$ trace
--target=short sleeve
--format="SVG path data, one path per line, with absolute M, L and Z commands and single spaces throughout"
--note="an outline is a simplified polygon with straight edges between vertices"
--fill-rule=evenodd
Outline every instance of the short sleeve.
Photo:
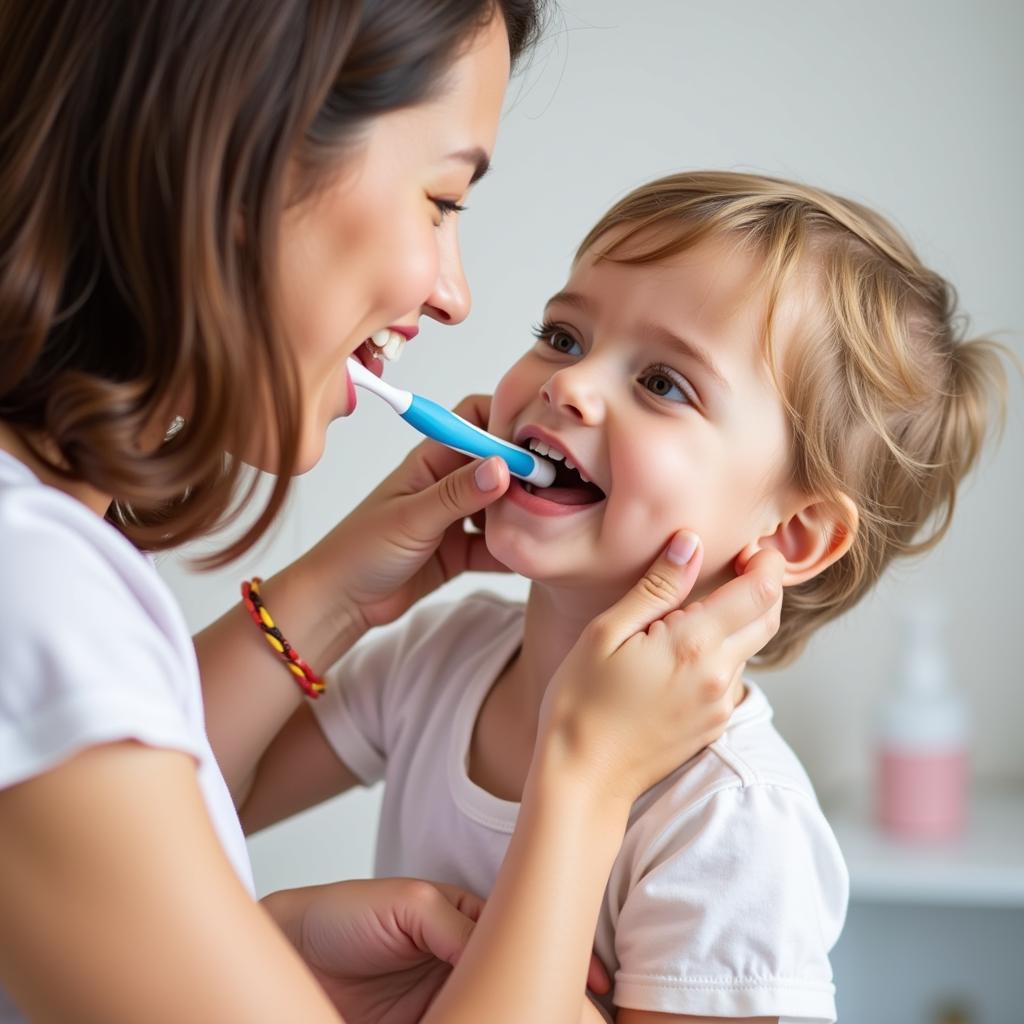
M 653 1011 L 721 1017 L 771 1016 L 828 1022 L 835 1020 L 834 991 L 828 953 L 842 929 L 848 894 L 848 877 L 838 846 L 818 806 L 810 796 L 783 786 L 760 784 L 725 788 L 704 799 L 649 844 L 624 901 L 614 933 L 618 963 L 614 994 L 617 1005 Z
M 341 761 L 367 786 L 379 781 L 385 774 L 388 753 L 394 746 L 396 731 L 400 728 L 403 715 L 408 714 L 400 695 L 408 689 L 407 680 L 420 666 L 416 650 L 450 612 L 449 605 L 434 603 L 417 608 L 399 622 L 367 635 L 325 674 L 326 689 L 320 699 L 310 705 L 326 739 Z
M 129 738 L 199 756 L 196 733 L 181 695 L 189 666 L 185 663 L 183 644 L 165 628 L 163 586 L 152 566 L 107 524 L 83 508 L 71 508 L 71 499 L 50 497 L 38 487 L 33 494 L 8 496 L 0 505 L 0 560 L 5 568 L 0 588 L 0 622 L 4 637 L 3 667 L 0 671 L 0 786 L 6 787 L 37 775 L 89 746 Z
M 384 723 L 382 681 L 388 677 L 393 667 L 392 650 L 384 635 L 373 635 L 364 638 L 325 674 L 326 687 L 320 699 L 309 704 L 325 738 L 339 759 L 366 785 L 371 785 L 383 777 L 386 754 Z

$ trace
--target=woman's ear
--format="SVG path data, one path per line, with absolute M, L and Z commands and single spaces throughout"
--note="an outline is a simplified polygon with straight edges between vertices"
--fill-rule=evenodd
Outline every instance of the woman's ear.
M 856 535 L 859 519 L 855 504 L 845 493 L 832 501 L 813 499 L 797 509 L 786 519 L 778 524 L 773 532 L 765 535 L 743 549 L 737 560 L 737 566 L 742 568 L 758 549 L 773 547 L 782 554 L 786 562 L 782 586 L 792 586 L 813 578 L 844 555 L 850 548 Z

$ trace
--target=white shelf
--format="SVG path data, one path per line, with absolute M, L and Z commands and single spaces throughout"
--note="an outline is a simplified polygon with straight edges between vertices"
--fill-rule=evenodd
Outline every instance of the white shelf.
M 897 840 L 884 835 L 874 823 L 868 798 L 863 794 L 825 803 L 825 810 L 850 869 L 852 901 L 964 906 L 1024 908 L 1024 789 L 978 791 L 972 793 L 968 825 L 962 838 L 942 843 L 920 843 Z

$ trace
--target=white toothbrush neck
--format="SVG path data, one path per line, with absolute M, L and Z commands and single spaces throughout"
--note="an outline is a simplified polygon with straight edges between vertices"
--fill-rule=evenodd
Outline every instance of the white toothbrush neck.
M 398 414 L 403 414 L 408 410 L 412 400 L 412 393 L 393 386 L 380 379 L 356 359 L 350 357 L 347 361 L 349 373 L 354 384 L 372 392 L 389 404 Z

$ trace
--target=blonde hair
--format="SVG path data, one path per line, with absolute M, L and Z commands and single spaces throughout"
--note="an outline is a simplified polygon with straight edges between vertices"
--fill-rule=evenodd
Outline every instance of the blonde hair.
M 804 493 L 830 503 L 844 520 L 842 494 L 854 501 L 859 517 L 850 551 L 811 580 L 785 589 L 780 630 L 754 662 L 775 667 L 795 658 L 815 629 L 854 605 L 895 557 L 919 554 L 937 544 L 949 526 L 959 484 L 977 460 L 994 410 L 1000 424 L 1005 414 L 1006 374 L 1000 357 L 1010 353 L 989 339 L 964 340 L 953 287 L 923 265 L 901 234 L 881 216 L 859 204 L 804 185 L 766 177 L 725 172 L 694 172 L 669 176 L 640 187 L 619 202 L 590 230 L 576 254 L 637 265 L 661 261 L 712 237 L 729 237 L 761 260 L 768 296 L 764 330 L 765 355 L 786 406 L 793 437 L 791 480 Z M 812 322 L 799 324 L 800 343 L 789 347 L 785 368 L 777 364 L 772 342 L 773 319 L 783 290 L 796 271 L 810 269 L 818 284 L 818 303 Z M 601 249 L 597 244 L 615 230 L 615 238 Z

